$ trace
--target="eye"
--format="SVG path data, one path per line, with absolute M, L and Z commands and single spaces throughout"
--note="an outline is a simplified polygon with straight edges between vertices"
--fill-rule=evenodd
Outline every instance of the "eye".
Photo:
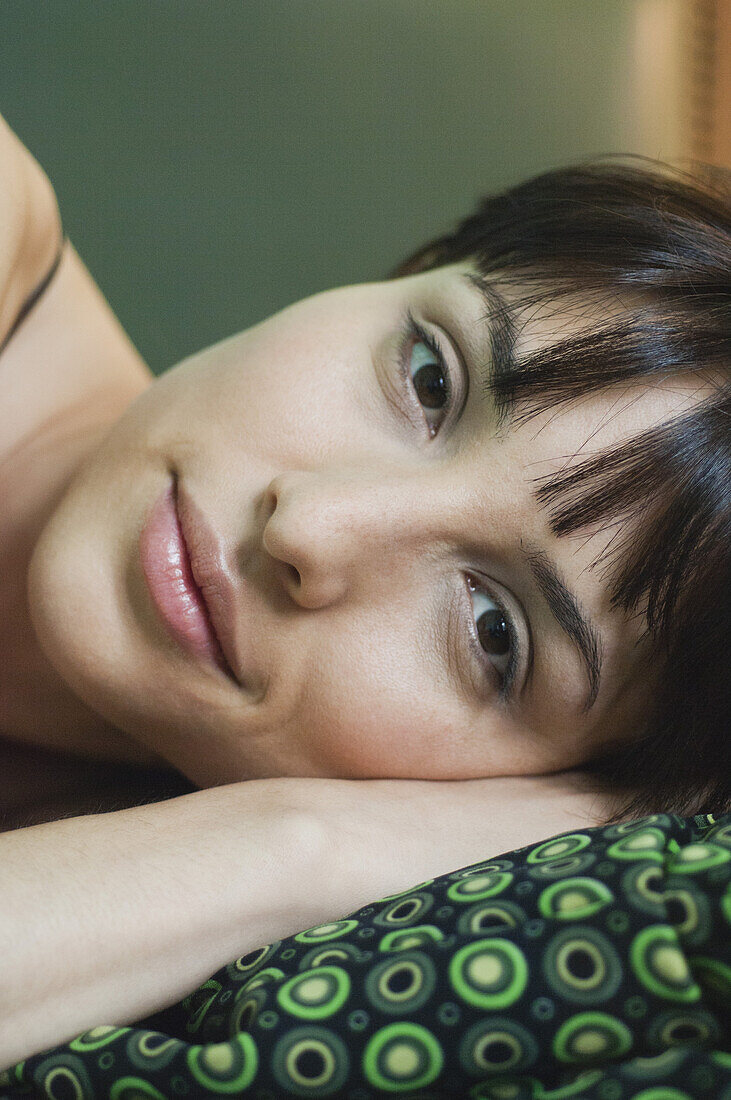
M 508 695 L 514 679 L 518 661 L 517 633 L 509 614 L 499 601 L 494 598 L 474 576 L 467 575 L 467 585 L 471 598 L 474 620 L 474 631 L 483 660 L 487 660 L 497 672 L 501 681 L 501 694 Z
M 413 397 L 418 405 L 426 422 L 430 436 L 436 436 L 453 404 L 453 388 L 451 374 L 436 338 L 409 314 L 404 335 L 402 370 Z
M 418 341 L 412 346 L 410 361 L 410 372 L 413 386 L 419 401 L 425 409 L 442 409 L 447 403 L 449 395 L 448 382 L 445 377 L 445 371 L 443 363 L 423 341 Z

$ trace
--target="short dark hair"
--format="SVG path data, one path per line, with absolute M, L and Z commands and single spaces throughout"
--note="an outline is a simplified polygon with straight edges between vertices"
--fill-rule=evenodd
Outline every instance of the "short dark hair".
M 611 576 L 611 605 L 629 614 L 645 614 L 653 651 L 653 678 L 659 685 L 646 722 L 631 743 L 595 762 L 596 770 L 608 783 L 638 791 L 622 813 L 726 811 L 731 803 L 730 637 L 731 453 L 731 214 L 728 172 L 702 167 L 687 172 L 641 158 L 611 158 L 548 172 L 483 201 L 455 230 L 427 243 L 390 274 L 399 277 L 470 259 L 483 277 L 514 287 L 517 294 L 507 316 L 495 317 L 497 338 L 504 338 L 517 309 L 571 293 L 622 301 L 622 312 L 613 309 L 605 322 L 522 357 L 511 370 L 492 374 L 490 387 L 501 413 L 520 419 L 618 383 L 683 374 L 696 376 L 712 393 L 689 412 L 645 431 L 615 450 L 602 453 L 537 484 L 537 499 L 549 508 L 552 529 L 559 537 L 632 517 L 640 521 L 620 530 L 602 559 Z

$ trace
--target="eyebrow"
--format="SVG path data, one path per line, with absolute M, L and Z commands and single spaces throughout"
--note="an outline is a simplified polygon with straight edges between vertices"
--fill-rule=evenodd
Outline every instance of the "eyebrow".
M 515 353 L 517 335 L 514 320 L 505 298 L 493 282 L 476 273 L 466 272 L 461 277 L 473 291 L 477 291 L 487 312 L 485 319 L 490 347 L 490 364 L 485 370 L 485 386 L 492 392 L 501 420 L 511 412 L 512 402 L 504 396 L 512 390 L 508 383 L 517 371 L 517 364 Z
M 600 636 L 582 611 L 577 599 L 562 579 L 554 562 L 543 550 L 521 544 L 521 550 L 525 556 L 532 574 L 549 610 L 560 627 L 577 648 L 585 666 L 589 689 L 583 705 L 584 712 L 590 710 L 597 698 L 601 682 L 602 652 Z M 515 351 L 517 334 L 515 324 L 506 300 L 494 283 L 477 273 L 467 272 L 461 278 L 474 290 L 478 292 L 487 311 L 486 318 L 491 356 L 485 384 L 493 394 L 499 415 L 504 418 L 511 412 L 512 402 L 503 395 L 510 392 L 511 387 L 506 385 L 518 369 Z
M 521 546 L 531 571 L 549 609 L 561 628 L 578 649 L 585 666 L 589 683 L 589 689 L 583 708 L 586 712 L 593 706 L 599 692 L 602 661 L 601 643 L 597 631 L 582 612 L 578 600 L 562 580 L 555 564 L 543 550 Z

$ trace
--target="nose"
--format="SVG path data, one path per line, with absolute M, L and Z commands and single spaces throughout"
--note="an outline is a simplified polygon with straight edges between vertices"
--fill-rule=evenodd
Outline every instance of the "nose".
M 395 567 L 397 555 L 408 556 L 413 566 L 415 544 L 434 535 L 424 507 L 424 493 L 404 478 L 388 478 L 381 474 L 344 471 L 338 474 L 307 471 L 279 475 L 271 481 L 264 495 L 266 521 L 262 538 L 263 549 L 274 561 L 279 578 L 291 597 L 303 608 L 314 609 L 327 607 L 343 600 L 369 576 L 384 575 Z M 431 514 L 437 511 L 431 498 Z

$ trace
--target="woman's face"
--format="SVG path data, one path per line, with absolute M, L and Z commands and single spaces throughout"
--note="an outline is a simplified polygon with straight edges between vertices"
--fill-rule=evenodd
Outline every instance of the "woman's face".
M 604 574 L 592 564 L 610 534 L 599 532 L 576 540 L 555 538 L 534 495 L 536 479 L 612 445 L 676 411 L 689 397 L 677 387 L 611 392 L 517 425 L 500 424 L 483 380 L 491 367 L 486 303 L 466 263 L 394 281 L 338 289 L 314 296 L 187 360 L 158 380 L 131 406 L 75 479 L 40 540 L 31 565 L 31 607 L 39 639 L 63 677 L 99 713 L 155 750 L 201 785 L 274 775 L 453 778 L 544 772 L 581 763 L 613 739 L 628 737 L 649 689 L 639 666 L 641 626 L 610 609 Z M 196 592 L 162 615 L 151 578 L 165 576 L 176 591 L 189 580 L 186 559 L 164 562 L 175 548 L 166 507 L 176 507 L 192 562 L 234 676 L 213 662 Z M 565 334 L 581 321 L 568 313 L 523 318 L 517 354 Z M 181 642 L 180 625 L 185 617 L 199 644 Z

